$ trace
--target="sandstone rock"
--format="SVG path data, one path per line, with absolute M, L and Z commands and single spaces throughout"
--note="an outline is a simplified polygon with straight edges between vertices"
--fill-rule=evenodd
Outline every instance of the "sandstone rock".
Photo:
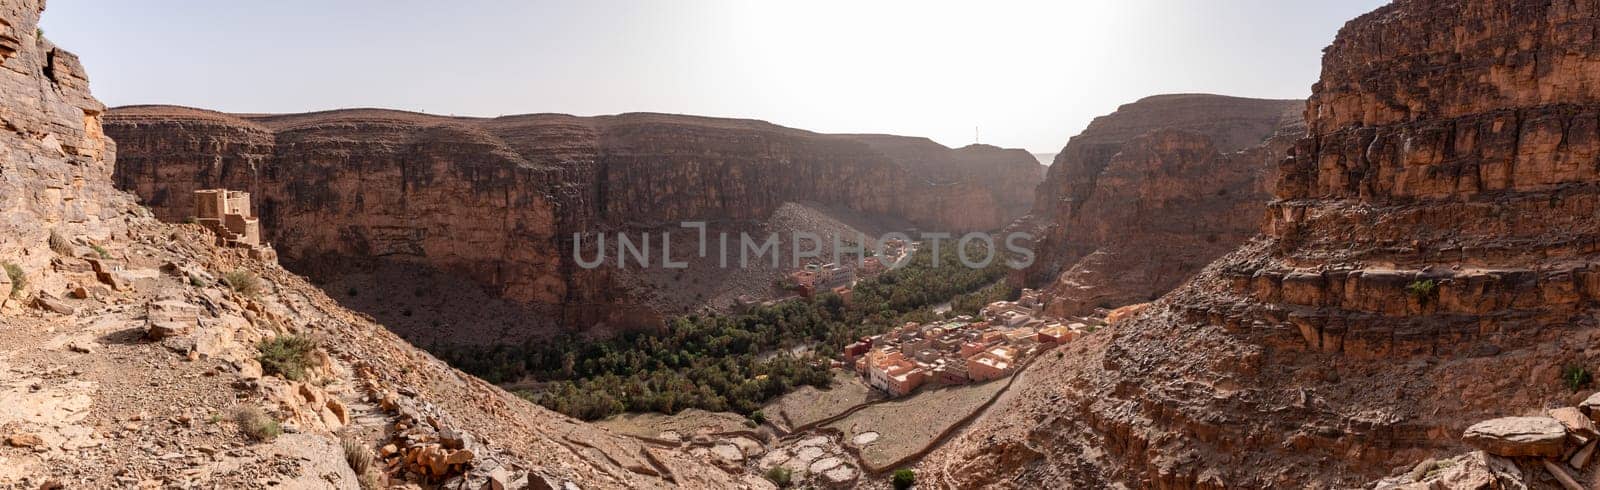
M 189 334 L 192 330 L 192 326 L 184 323 L 169 321 L 156 321 L 148 323 L 145 333 L 146 337 L 152 340 L 163 340 L 168 338 L 181 336 Z
M 730 444 L 721 443 L 714 445 L 711 449 L 712 453 L 719 459 L 731 462 L 742 462 L 744 459 L 744 455 L 737 446 Z
M 43 440 L 38 435 L 23 433 L 8 435 L 6 441 L 7 445 L 20 448 L 31 448 L 38 447 L 44 444 Z
M 1463 442 L 1497 456 L 1514 457 L 1519 456 L 1560 457 L 1563 451 L 1567 433 L 1561 422 L 1549 417 L 1506 417 L 1480 422 L 1469 427 L 1463 434 Z
M 1169 488 L 1309 486 L 1355 488 L 1391 471 L 1382 463 L 1455 445 L 1450 428 L 1495 414 L 1544 412 L 1567 356 L 1594 344 L 1585 339 L 1600 291 L 1594 243 L 1600 243 L 1600 170 L 1592 164 L 1600 153 L 1600 84 L 1593 83 L 1600 44 L 1592 41 L 1600 10 L 1585 2 L 1408 0 L 1390 3 L 1347 23 L 1323 54 L 1321 75 L 1305 108 L 1306 132 L 1278 163 L 1259 237 L 1242 243 L 1136 316 L 1116 324 L 1115 337 L 1077 344 L 1071 356 L 1029 373 L 1035 386 L 1017 385 L 962 433 L 921 459 L 916 469 L 955 488 L 1013 480 L 1048 488 L 1150 487 Z M 1500 451 L 1560 456 L 1567 436 L 1561 423 L 1542 417 L 1544 428 L 1534 440 L 1508 449 L 1492 436 L 1473 438 Z M 1040 192 L 1058 211 L 1048 223 L 1068 229 L 1082 223 L 1081 200 Z M 1061 454 L 1102 454 L 1078 468 L 1054 464 Z M 1082 178 L 1077 196 L 1089 197 L 1100 181 Z M 1065 182 L 1054 174 L 1042 188 Z
M 490 485 L 489 490 L 507 490 L 511 482 L 511 473 L 503 467 L 497 467 L 492 470 L 488 476 Z
M 1592 421 L 1600 422 L 1600 392 L 1591 395 L 1580 403 L 1578 407 L 1581 411 L 1589 416 Z
M 1588 465 L 1595 451 L 1597 443 L 1600 443 L 1600 441 L 1591 440 L 1586 444 L 1568 460 L 1569 465 L 1581 471 Z
M 60 300 L 47 296 L 49 295 L 40 294 L 34 298 L 34 304 L 41 309 L 64 315 L 73 315 L 76 311 L 73 307 Z
M 146 310 L 147 323 L 146 336 L 153 340 L 160 340 L 172 337 L 188 335 L 197 326 L 199 319 L 199 307 L 176 299 L 166 299 L 147 303 Z
M 37 27 L 43 0 L 0 0 L 0 235 L 0 255 L 25 267 L 36 288 L 27 292 L 52 291 L 94 268 L 77 258 L 61 260 L 62 268 L 39 268 L 51 256 L 46 241 L 50 228 L 67 227 L 77 235 L 127 243 L 126 258 L 141 271 L 110 283 L 133 288 L 81 321 L 31 313 L 5 321 L 8 335 L 0 345 L 0 421 L 0 445 L 35 444 L 14 431 L 26 428 L 41 440 L 31 451 L 6 447 L 0 466 L 0 487 L 54 488 L 71 487 L 163 488 L 201 485 L 222 488 L 354 488 L 357 481 L 325 428 L 301 425 L 307 434 L 280 436 L 273 441 L 216 451 L 185 448 L 228 438 L 223 426 L 208 423 L 184 428 L 185 414 L 213 413 L 238 395 L 253 406 L 259 393 L 215 393 L 231 380 L 215 378 L 220 363 L 183 364 L 150 343 L 126 342 L 124 321 L 137 318 L 141 306 L 130 302 L 172 287 L 187 295 L 198 291 L 169 277 L 146 278 L 142 271 L 149 264 L 202 262 L 225 271 L 238 258 L 205 242 L 172 240 L 172 235 L 191 236 L 195 228 L 159 223 L 142 210 L 133 196 L 112 187 L 115 143 L 100 132 L 104 107 L 87 93 L 87 79 L 76 57 L 51 43 Z M 580 424 L 449 369 L 440 361 L 389 334 L 383 327 L 327 299 L 315 286 L 282 271 L 268 269 L 275 290 L 295 296 L 268 308 L 262 323 L 238 329 L 243 339 L 254 340 L 282 329 L 313 330 L 341 346 L 338 362 L 364 366 L 369 376 L 357 382 L 341 370 L 328 386 L 343 389 L 373 388 L 340 396 L 376 398 L 379 388 L 420 382 L 411 388 L 431 401 L 404 400 L 405 408 L 463 432 L 484 431 L 511 450 L 490 454 L 473 450 L 472 464 L 489 459 L 510 468 L 548 468 L 550 481 L 570 480 L 590 488 L 660 488 L 674 485 L 666 479 L 627 470 L 604 454 L 578 449 L 561 437 Z M 703 487 L 731 488 L 738 480 L 702 462 L 667 453 L 674 474 Z M 114 353 L 61 354 L 60 341 L 103 339 L 115 343 Z M 594 444 L 627 445 L 624 437 L 591 428 L 581 438 Z M 227 299 L 208 303 L 223 311 L 235 308 Z M 523 199 L 502 195 L 510 208 L 527 204 Z M 4 303 L 8 315 L 26 303 Z M 106 288 L 82 284 L 95 297 Z M 433 482 L 392 482 L 399 486 L 440 484 Z M 116 271 L 112 264 L 100 262 L 101 274 Z M 249 389 L 270 388 L 273 383 L 248 383 Z M 146 411 L 157 415 L 135 417 L 122 416 Z M 556 166 L 521 162 L 524 168 Z M 369 414 L 378 420 L 401 414 Z
M 1597 430 L 1596 424 L 1577 408 L 1573 407 L 1563 407 L 1547 411 L 1549 416 L 1557 420 L 1565 427 L 1568 432 L 1576 437 L 1581 441 L 1585 442 L 1600 435 L 1600 430 Z
M 1035 247 L 1039 259 L 1023 274 L 1029 284 L 1043 286 L 1042 299 L 1050 313 L 1057 315 L 1083 315 L 1100 306 L 1119 306 L 1147 301 L 1178 285 L 1211 259 L 1221 256 L 1257 232 L 1257 222 L 1266 202 L 1270 164 L 1285 155 L 1299 131 L 1301 101 L 1248 99 L 1210 95 L 1156 95 L 1119 107 L 1116 112 L 1099 118 L 1066 145 L 1038 191 L 1032 216 L 1043 230 Z
M 194 189 L 216 187 L 245 190 L 258 200 L 277 204 L 260 210 L 265 231 L 288 267 L 332 280 L 349 271 L 354 263 L 432 270 L 485 287 L 545 318 L 574 325 L 654 326 L 662 317 L 655 307 L 633 297 L 621 272 L 575 268 L 571 253 L 573 232 L 602 229 L 647 230 L 687 220 L 765 220 L 787 202 L 817 202 L 870 216 L 910 220 L 924 230 L 964 231 L 997 229 L 1023 214 L 1039 177 L 1037 162 L 1027 152 L 980 145 L 951 149 L 925 139 L 877 135 L 824 135 L 753 121 L 656 114 L 581 117 L 547 114 L 470 119 L 371 109 L 278 115 L 237 115 L 177 107 L 121 107 L 109 114 L 106 132 L 120 144 L 115 173 L 118 185 L 142 196 L 159 218 L 176 222 L 192 214 Z M 349 154 L 338 164 L 321 157 L 331 153 Z M 361 195 L 361 205 L 338 196 Z M 490 252 L 515 248 L 517 254 Z

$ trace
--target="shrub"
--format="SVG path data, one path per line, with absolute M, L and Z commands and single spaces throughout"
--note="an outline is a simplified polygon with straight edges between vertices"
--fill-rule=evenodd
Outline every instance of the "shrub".
M 915 475 L 913 471 L 909 469 L 899 469 L 894 472 L 892 478 L 893 486 L 898 490 L 903 490 L 911 488 L 915 483 Z
M 762 411 L 758 410 L 753 412 L 749 415 L 749 419 L 756 424 L 763 424 L 767 422 L 767 419 Z
M 234 421 L 239 427 L 241 431 L 256 441 L 269 441 L 282 434 L 282 429 L 278 422 L 259 407 L 252 405 L 246 405 L 235 410 L 233 414 Z
M 246 270 L 235 270 L 223 274 L 222 281 L 234 291 L 245 296 L 253 296 L 259 293 L 262 288 L 262 283 L 258 276 L 251 272 Z
M 73 248 L 69 240 L 64 236 L 59 233 L 60 232 L 52 228 L 47 241 L 50 249 L 60 255 L 71 257 L 73 254 Z
M 345 460 L 354 473 L 358 475 L 358 484 L 362 490 L 370 490 L 382 488 L 374 471 L 374 458 L 371 450 L 353 437 L 346 436 L 341 439 L 341 444 Z
M 100 258 L 105 259 L 109 259 L 112 257 L 107 250 L 103 247 L 97 244 L 91 244 L 90 246 L 97 254 Z
M 21 267 L 15 264 L 7 262 L 2 264 L 8 277 L 12 284 L 9 293 L 10 297 L 16 298 L 27 285 L 27 279 L 25 274 Z
M 1418 300 L 1422 304 L 1427 304 L 1433 299 L 1437 292 L 1437 282 L 1431 279 L 1417 280 L 1410 283 L 1406 286 L 1406 290 L 1410 295 Z
M 301 381 L 305 378 L 312 361 L 311 352 L 316 349 L 316 343 L 312 340 L 304 337 L 288 335 L 282 335 L 263 341 L 257 346 L 259 351 L 258 360 L 266 374 L 276 374 L 292 381 Z
M 341 439 L 341 446 L 346 461 L 354 472 L 359 475 L 368 472 L 372 467 L 373 459 L 372 452 L 364 445 L 352 437 L 345 437 Z
M 767 471 L 764 476 L 770 481 L 780 488 L 788 488 L 792 483 L 792 471 L 788 468 L 780 466 L 775 466 Z
M 1591 383 L 1592 379 L 1591 373 L 1584 367 L 1580 365 L 1569 365 L 1563 368 L 1562 377 L 1562 381 L 1571 391 L 1575 392 L 1587 386 Z

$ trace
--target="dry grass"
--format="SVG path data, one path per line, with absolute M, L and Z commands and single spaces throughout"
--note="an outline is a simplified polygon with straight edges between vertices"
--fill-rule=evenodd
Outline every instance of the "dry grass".
M 257 441 L 269 441 L 282 434 L 282 429 L 279 423 L 262 409 L 254 405 L 244 405 L 234 410 L 233 419 L 243 433 Z
M 364 444 L 352 437 L 346 436 L 341 438 L 341 445 L 346 462 L 358 477 L 358 483 L 363 490 L 370 490 L 382 488 L 374 463 L 374 457 L 372 451 Z
M 18 265 L 7 262 L 0 264 L 4 269 L 6 274 L 11 282 L 11 288 L 8 294 L 12 298 L 17 298 L 27 285 L 27 280 L 25 272 Z
M 73 255 L 73 247 L 68 239 L 53 228 L 49 233 L 48 244 L 50 249 L 60 255 L 69 257 Z
M 263 287 L 262 282 L 258 276 L 252 272 L 245 270 L 235 270 L 223 274 L 222 279 L 223 283 L 227 285 L 234 291 L 245 296 L 254 296 L 262 291 Z

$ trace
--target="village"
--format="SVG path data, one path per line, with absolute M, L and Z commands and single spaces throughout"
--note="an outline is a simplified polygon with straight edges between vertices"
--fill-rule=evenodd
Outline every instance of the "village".
M 853 369 L 868 385 L 895 397 L 907 395 L 924 386 L 948 386 L 987 381 L 1006 377 L 1014 372 L 1029 358 L 1048 348 L 1070 342 L 1104 325 L 1103 316 L 1075 318 L 1070 323 L 1043 315 L 1038 290 L 1024 289 L 1017 301 L 996 301 L 984 307 L 976 319 L 966 315 L 928 323 L 909 322 L 881 335 L 864 337 L 844 348 L 842 365 Z
M 883 334 L 864 337 L 845 347 L 836 367 L 853 371 L 869 386 L 893 397 L 907 396 L 924 386 L 951 386 L 988 381 L 1009 376 L 1027 359 L 1051 347 L 1070 342 L 1104 325 L 1105 312 L 1066 320 L 1045 315 L 1037 290 L 1023 289 L 1018 300 L 993 302 L 983 308 L 976 319 L 966 314 L 927 323 L 908 322 Z M 803 298 L 830 291 L 849 304 L 856 280 L 868 279 L 888 270 L 886 263 L 894 263 L 915 252 L 919 242 L 885 241 L 883 255 L 867 257 L 854 269 L 838 263 L 812 263 L 789 273 L 783 286 Z

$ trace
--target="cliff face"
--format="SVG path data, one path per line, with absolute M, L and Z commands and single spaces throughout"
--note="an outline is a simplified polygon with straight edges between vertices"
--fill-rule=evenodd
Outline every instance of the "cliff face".
M 1323 76 L 1308 104 L 1309 132 L 1281 163 L 1263 235 L 1221 259 L 1138 315 L 1086 338 L 1057 359 L 1047 356 L 1026 372 L 1026 387 L 922 465 L 954 485 L 998 481 L 1090 485 L 1114 482 L 1173 488 L 1356 486 L 1391 472 L 1397 464 L 1462 451 L 1459 436 L 1468 424 L 1496 415 L 1576 403 L 1591 391 L 1572 391 L 1560 381 L 1564 366 L 1595 366 L 1596 312 L 1600 191 L 1595 174 L 1600 112 L 1600 44 L 1593 42 L 1600 6 L 1594 2 L 1412 0 L 1396 2 L 1348 23 L 1323 57 Z
M 994 230 L 1003 227 L 1011 220 L 1028 213 L 1033 199 L 1033 189 L 1040 183 L 1038 166 L 1031 155 L 1020 149 L 1004 149 L 990 145 L 974 144 L 952 150 L 925 138 L 865 134 L 845 136 L 866 143 L 873 149 L 883 153 L 907 170 L 907 179 L 926 187 L 905 197 L 924 201 L 900 204 L 907 219 L 919 223 L 946 223 L 946 228 L 954 230 Z
M 163 220 L 180 220 L 188 215 L 192 189 L 220 186 L 250 190 L 261 202 L 262 225 L 288 265 L 327 280 L 339 271 L 398 263 L 467 277 L 540 316 L 568 325 L 652 323 L 655 314 L 618 285 L 614 270 L 582 270 L 571 261 L 571 234 L 659 228 L 687 220 L 761 221 L 789 201 L 815 201 L 869 215 L 903 217 L 922 228 L 958 231 L 997 228 L 1022 213 L 1010 186 L 1028 186 L 1034 174 L 973 168 L 1028 169 L 1032 159 L 1026 153 L 979 146 L 952 150 L 926 140 L 880 136 L 823 135 L 751 121 L 654 114 L 632 114 L 587 118 L 559 115 L 527 115 L 488 119 L 452 118 L 379 110 L 355 110 L 292 115 L 233 115 L 176 107 L 126 107 L 111 112 L 107 132 L 124 146 L 116 175 L 117 185 L 141 195 Z M 879 149 L 873 142 L 900 139 L 914 144 Z
M 1080 315 L 1098 306 L 1110 307 L 1145 301 L 1172 289 L 1207 263 L 1239 245 L 1256 232 L 1270 189 L 1267 181 L 1297 135 L 1303 102 L 1188 94 L 1147 97 L 1094 120 L 1083 133 L 1071 139 L 1050 168 L 1046 181 L 1039 186 L 1032 217 L 1040 238 L 1035 248 L 1039 260 L 1022 275 L 1027 283 L 1042 287 L 1048 311 L 1060 315 Z
M 100 130 L 101 105 L 89 95 L 87 80 L 75 57 L 41 37 L 37 27 L 43 1 L 0 0 L 0 229 L 0 355 L 0 488 L 224 487 L 379 488 L 393 484 L 435 484 L 458 488 L 560 488 L 574 484 L 584 488 L 738 488 L 760 485 L 712 467 L 674 449 L 653 446 L 566 418 L 452 369 L 365 318 L 343 308 L 302 279 L 272 264 L 249 259 L 242 250 L 215 247 L 215 236 L 200 226 L 161 223 L 111 182 L 115 147 Z M 207 162 L 214 178 L 246 174 L 274 150 L 274 134 L 255 124 L 198 116 L 181 124 L 216 132 L 174 145 L 230 157 Z M 298 377 L 262 364 L 258 342 L 288 335 L 310 340 Z M 216 279 L 224 273 L 246 274 L 259 280 L 254 291 L 237 290 Z M 376 469 L 362 475 L 346 461 L 347 452 L 372 455 Z M 267 421 L 290 430 L 280 435 L 266 431 Z M 278 175 L 258 175 L 257 185 L 269 185 Z M 296 191 L 313 195 L 326 191 L 309 185 Z M 332 151 L 301 156 L 339 159 Z
M 115 147 L 102 133 L 101 118 L 105 108 L 89 94 L 85 72 L 75 55 L 59 48 L 41 36 L 36 24 L 42 6 L 39 2 L 5 1 L 0 21 L 0 90 L 7 102 L 0 114 L 0 157 L 0 209 L 5 209 L 7 220 L 0 223 L 0 253 L 12 256 L 22 255 L 26 243 L 42 243 L 50 224 L 70 223 L 92 228 L 97 235 L 106 235 L 118 229 L 113 221 L 127 200 L 109 188 L 85 184 L 109 178 Z

